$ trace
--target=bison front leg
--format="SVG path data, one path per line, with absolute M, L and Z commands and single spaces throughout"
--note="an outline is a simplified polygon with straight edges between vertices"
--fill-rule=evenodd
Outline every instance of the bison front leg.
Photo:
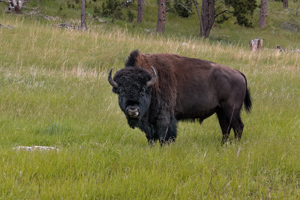
M 148 139 L 148 143 L 151 147 L 152 146 L 155 144 L 155 140 L 151 138 L 147 138 Z
M 159 138 L 160 144 L 162 145 L 166 143 L 170 143 L 175 141 L 176 140 L 177 132 L 177 120 L 173 117 L 169 117 L 171 118 L 163 118 L 163 120 L 160 120 L 158 124 L 157 122 L 157 134 Z
M 151 125 L 149 126 L 142 126 L 141 130 L 145 132 L 146 137 L 148 141 L 148 144 L 151 146 L 153 146 L 158 139 L 158 137 L 156 135 L 155 127 Z

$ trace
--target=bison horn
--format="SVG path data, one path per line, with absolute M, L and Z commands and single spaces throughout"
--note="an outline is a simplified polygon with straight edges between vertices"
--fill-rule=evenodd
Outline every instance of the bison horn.
M 111 85 L 116 88 L 118 88 L 118 84 L 113 80 L 111 76 L 113 68 L 111 68 L 111 69 L 108 76 L 108 80 L 110 84 Z
M 153 66 L 151 66 L 153 73 L 152 79 L 147 82 L 147 87 L 153 86 L 155 84 L 157 77 L 157 75 L 155 69 L 154 70 Z

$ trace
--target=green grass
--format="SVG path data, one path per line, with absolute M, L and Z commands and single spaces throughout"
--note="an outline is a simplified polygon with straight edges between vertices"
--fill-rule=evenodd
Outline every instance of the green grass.
M 300 28 L 299 17 L 299 9 L 297 17 L 296 13 L 299 2 L 290 0 L 288 9 L 282 9 L 282 2 L 276 1 L 268 1 L 268 7 L 267 26 L 264 28 L 258 28 L 259 15 L 260 9 L 256 8 L 252 20 L 254 28 L 249 28 L 243 27 L 236 24 L 236 20 L 233 16 L 229 20 L 222 24 L 215 23 L 210 35 L 209 43 L 220 43 L 237 45 L 249 48 L 249 41 L 256 38 L 261 38 L 264 40 L 263 47 L 273 49 L 278 45 L 286 49 L 292 50 L 299 49 L 299 45 L 300 39 L 299 32 L 294 32 L 290 30 L 286 30 L 282 28 L 283 23 L 289 22 L 295 24 Z M 130 8 L 122 8 L 124 20 L 113 20 L 109 18 L 101 18 L 109 22 L 108 24 L 99 22 L 93 19 L 94 9 L 96 5 L 101 11 L 103 1 L 86 0 L 86 18 L 87 26 L 92 29 L 105 30 L 111 32 L 115 31 L 115 28 L 125 31 L 134 35 L 138 34 L 145 35 L 156 35 L 157 11 L 157 0 L 151 0 L 147 1 L 144 6 L 144 19 L 143 23 L 132 22 L 128 22 L 126 14 L 129 9 L 137 16 L 137 1 L 134 2 Z M 80 25 L 80 2 L 76 4 L 74 0 L 63 1 L 65 0 L 43 0 L 42 2 L 36 1 L 29 1 L 23 10 L 23 14 L 27 20 L 37 21 L 40 24 L 49 24 L 56 25 L 63 22 L 71 24 Z M 182 38 L 188 40 L 192 38 L 199 40 L 200 30 L 200 25 L 196 10 L 193 5 L 193 14 L 188 18 L 184 18 L 178 17 L 173 8 L 172 2 L 168 8 L 166 16 L 165 31 L 164 36 L 168 38 L 172 37 L 178 40 Z M 47 21 L 42 15 L 59 17 L 59 20 L 53 21 Z M 29 13 L 35 9 L 30 8 L 35 8 L 41 12 L 36 15 L 29 15 Z M 7 5 L 3 2 L 0 6 L 0 15 L 4 13 L 3 8 Z M 75 8 L 69 8 L 67 4 L 73 4 Z M 199 11 L 201 11 L 201 0 L 198 4 Z M 257 5 L 260 5 L 260 1 L 257 0 Z
M 11 24 L 15 29 L 0 29 L 0 184 L 0 199 L 272 199 L 300 199 L 300 106 L 299 102 L 300 96 L 300 54 L 289 52 L 280 53 L 269 48 L 257 53 L 249 52 L 247 45 L 205 40 L 193 37 L 147 35 L 116 27 L 104 28 L 97 26 L 86 32 L 60 29 L 47 23 L 29 18 L 2 14 L 1 24 Z M 117 102 L 117 96 L 113 94 L 107 80 L 107 74 L 110 68 L 118 69 L 122 68 L 129 52 L 137 48 L 144 53 L 172 53 L 215 61 L 240 70 L 246 75 L 253 99 L 253 109 L 250 116 L 243 111 L 242 116 L 245 126 L 243 137 L 240 143 L 235 143 L 232 133 L 227 144 L 221 146 L 221 132 L 215 115 L 205 120 L 201 126 L 197 123 L 179 123 L 177 143 L 161 147 L 157 145 L 149 148 L 145 135 L 141 131 L 129 128 Z M 13 148 L 21 145 L 30 146 L 36 145 L 55 146 L 60 151 L 18 151 Z M 290 38 L 299 38 L 298 34 L 293 34 Z

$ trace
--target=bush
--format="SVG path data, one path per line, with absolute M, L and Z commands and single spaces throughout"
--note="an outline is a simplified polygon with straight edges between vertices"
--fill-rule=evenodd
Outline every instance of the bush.
M 102 7 L 102 16 L 105 17 L 112 17 L 114 19 L 123 19 L 123 14 L 121 8 L 121 3 L 117 0 L 108 0 L 105 2 L 103 2 Z
M 252 24 L 252 19 L 254 11 L 257 7 L 256 0 L 225 0 L 225 5 L 229 7 L 230 5 L 234 9 L 233 14 L 236 18 L 237 19 L 237 23 L 242 26 L 250 27 L 254 26 Z
M 101 12 L 99 7 L 95 6 L 94 11 L 93 17 L 95 18 L 96 17 L 101 15 Z
M 177 0 L 174 4 L 174 8 L 176 12 L 178 15 L 179 16 L 186 18 L 190 16 L 192 13 L 190 12 L 192 8 L 192 1 L 190 0 L 184 0 L 184 2 L 181 0 Z
M 129 19 L 126 19 L 130 22 L 133 22 L 135 17 L 133 13 L 129 8 L 127 12 L 127 18 Z

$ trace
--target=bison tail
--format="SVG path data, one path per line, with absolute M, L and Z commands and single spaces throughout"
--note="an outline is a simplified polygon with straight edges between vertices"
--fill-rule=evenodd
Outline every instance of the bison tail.
M 252 101 L 251 97 L 250 92 L 247 86 L 247 80 L 244 74 L 240 72 L 243 77 L 244 77 L 246 84 L 246 94 L 244 102 L 244 106 L 247 113 L 250 113 L 252 106 Z
M 248 88 L 246 88 L 246 94 L 244 102 L 245 109 L 249 114 L 252 107 L 252 102 L 250 92 Z

